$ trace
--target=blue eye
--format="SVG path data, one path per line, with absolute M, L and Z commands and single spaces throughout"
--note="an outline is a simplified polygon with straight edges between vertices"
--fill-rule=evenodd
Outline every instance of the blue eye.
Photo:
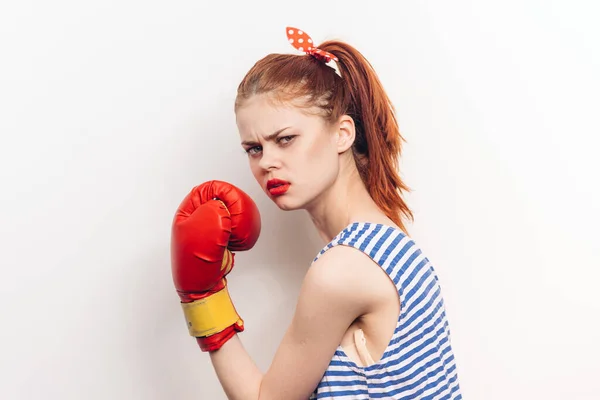
M 246 149 L 246 153 L 249 155 L 255 155 L 259 153 L 262 149 L 261 150 L 261 146 L 256 146 Z

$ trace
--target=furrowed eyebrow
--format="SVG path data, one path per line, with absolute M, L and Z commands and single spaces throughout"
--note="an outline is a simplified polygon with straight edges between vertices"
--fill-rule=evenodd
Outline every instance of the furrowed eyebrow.
M 273 133 L 265 137 L 266 142 L 267 141 L 271 141 L 275 139 L 280 133 L 291 127 L 289 126 L 284 128 L 280 129 Z M 241 144 L 244 146 L 254 146 L 260 144 L 254 141 L 243 141 Z

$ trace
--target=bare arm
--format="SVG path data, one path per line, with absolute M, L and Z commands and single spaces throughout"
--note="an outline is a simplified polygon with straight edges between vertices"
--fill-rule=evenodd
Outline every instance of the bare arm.
M 221 384 L 228 398 L 234 400 L 258 400 L 263 375 L 249 355 L 243 346 L 238 336 L 236 334 L 218 350 L 210 353 L 212 363 Z
M 254 400 L 307 399 L 317 386 L 344 334 L 355 319 L 368 311 L 370 298 L 369 288 L 362 284 L 360 277 L 365 268 L 372 268 L 371 261 L 353 249 L 338 245 L 327 252 L 312 265 L 305 278 L 300 293 L 294 317 L 276 353 L 273 361 L 267 372 L 263 375 L 248 354 L 237 336 L 228 341 L 220 350 L 211 353 L 211 359 L 218 377 L 229 399 L 234 400 Z

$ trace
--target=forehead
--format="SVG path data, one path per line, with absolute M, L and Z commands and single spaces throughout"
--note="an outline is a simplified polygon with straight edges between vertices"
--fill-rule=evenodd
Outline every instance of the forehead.
M 253 96 L 245 101 L 241 107 L 236 111 L 236 122 L 241 135 L 255 135 L 253 134 L 267 135 L 286 126 L 301 127 L 308 127 L 323 124 L 323 120 L 318 114 L 319 109 L 302 107 L 289 103 L 279 102 L 265 94 L 261 94 Z

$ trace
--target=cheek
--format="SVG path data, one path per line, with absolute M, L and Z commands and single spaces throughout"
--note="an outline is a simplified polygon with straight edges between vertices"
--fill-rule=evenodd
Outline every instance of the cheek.
M 320 134 L 320 140 L 315 143 L 313 147 L 315 152 L 320 154 L 321 158 L 330 162 L 335 159 L 337 159 L 338 154 L 336 148 L 334 141 L 334 135 L 328 132 L 324 132 Z
M 319 180 L 331 181 L 337 176 L 338 168 L 338 155 L 336 150 L 326 136 L 323 140 L 317 141 L 311 145 L 308 152 L 309 158 L 306 162 L 307 167 L 321 178 Z
M 251 158 L 249 158 L 249 166 L 251 171 L 257 182 L 262 183 L 260 182 L 261 174 L 261 169 L 257 161 Z

